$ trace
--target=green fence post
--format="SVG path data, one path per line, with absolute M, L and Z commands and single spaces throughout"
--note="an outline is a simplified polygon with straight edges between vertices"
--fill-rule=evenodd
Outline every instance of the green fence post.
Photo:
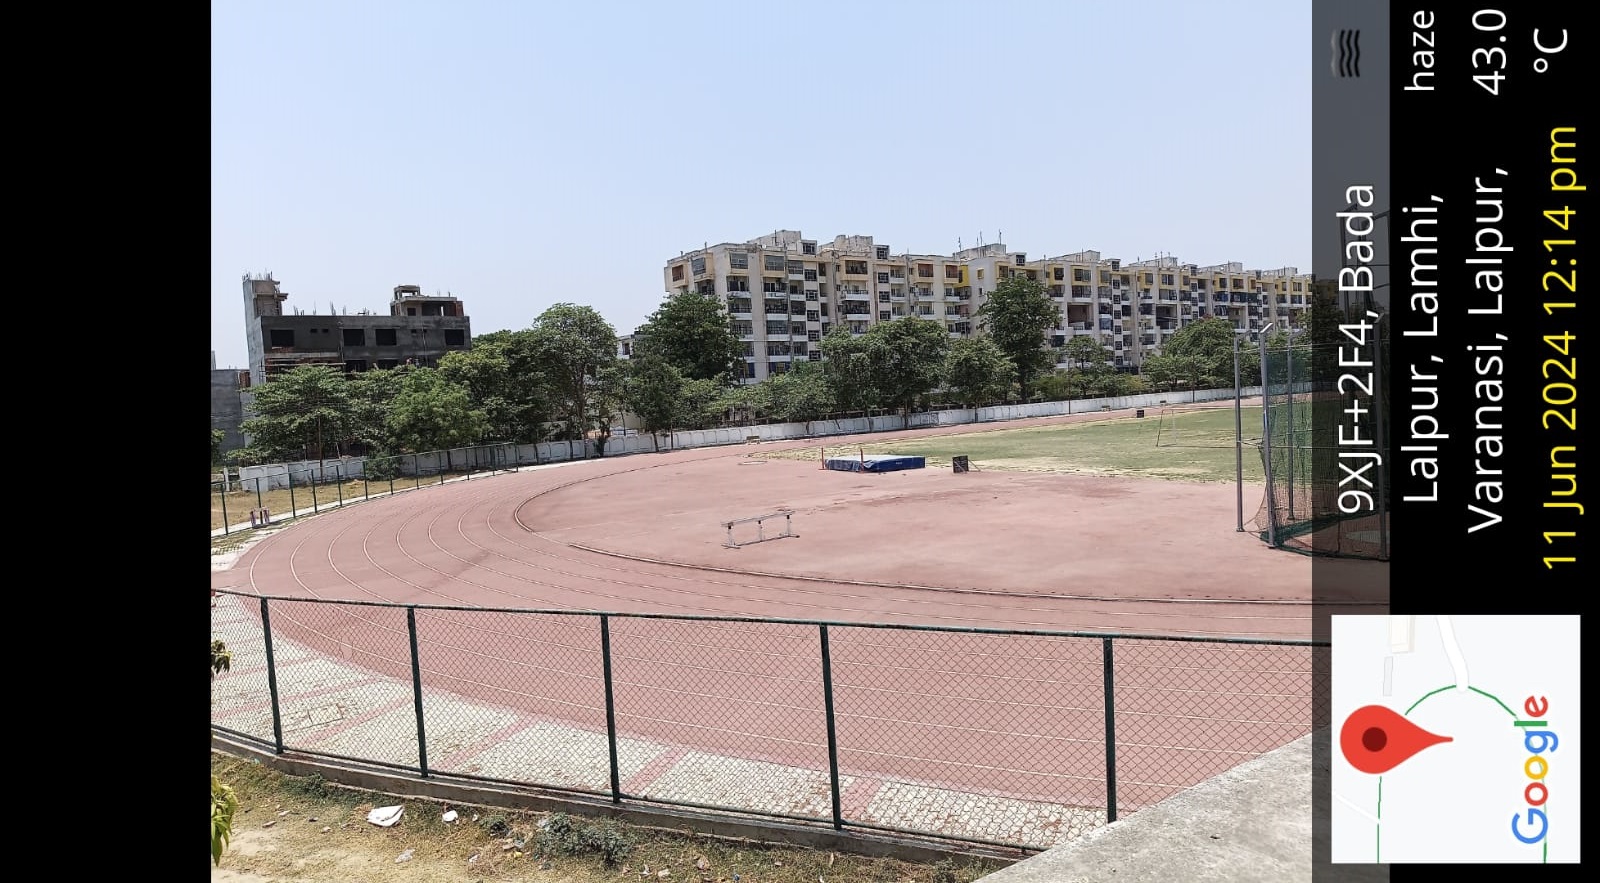
M 338 496 L 338 506 L 343 507 L 342 485 L 343 483 L 342 474 L 342 465 L 336 465 L 336 485 Z
M 224 534 L 228 535 L 229 531 L 226 501 L 227 481 L 226 476 L 222 483 L 220 491 L 220 497 Z
M 421 480 L 422 476 L 420 468 L 420 453 L 413 453 L 414 463 L 414 487 L 420 488 L 422 484 Z
M 273 647 L 268 598 L 261 598 L 260 609 L 266 656 L 269 693 L 271 704 L 275 753 L 281 755 L 284 751 L 279 693 L 275 667 L 275 656 Z
M 388 480 L 389 488 L 389 495 L 393 496 L 395 492 L 394 484 L 395 476 L 398 472 L 399 467 L 397 462 L 396 464 L 391 464 L 392 468 L 390 470 L 391 474 Z M 393 457 L 392 457 L 389 459 L 398 459 Z
M 602 613 L 600 617 L 602 651 L 603 677 L 608 736 L 610 780 L 613 804 L 621 804 L 620 780 L 614 702 L 614 694 L 609 626 L 609 616 Z
M 319 512 L 319 504 L 316 490 L 317 480 L 320 476 L 314 473 L 308 468 L 308 474 L 311 475 L 310 488 L 313 499 L 313 513 L 316 514 Z
M 838 752 L 835 721 L 834 695 L 831 672 L 831 658 L 828 625 L 819 625 L 820 643 L 828 749 L 833 827 L 837 830 L 842 830 L 843 825 L 839 778 Z
M 257 508 L 264 508 L 264 504 L 263 493 L 261 487 L 261 476 L 257 476 L 255 479 L 256 491 L 258 499 L 258 504 Z
M 426 744 L 424 715 L 423 692 L 420 674 L 420 662 L 416 621 L 416 607 L 407 607 L 407 620 L 410 645 L 414 696 L 419 754 L 419 769 L 424 778 L 429 776 Z
M 1116 786 L 1116 757 L 1113 658 L 1112 638 L 1103 638 L 1103 668 L 1106 764 L 1107 822 L 1115 822 L 1117 817 Z
M 370 480 L 367 469 L 369 458 L 364 456 L 362 460 L 363 499 L 365 501 L 370 499 Z
M 445 483 L 449 469 L 453 468 L 453 462 L 450 456 L 450 450 L 446 448 L 445 452 L 446 456 L 444 464 L 440 464 L 439 483 L 441 485 Z M 437 461 L 437 452 L 434 453 Z
M 286 475 L 290 497 L 290 507 L 289 518 L 292 519 L 296 516 L 297 510 L 297 506 L 295 499 L 294 488 L 292 478 L 293 473 L 292 469 L 286 468 Z

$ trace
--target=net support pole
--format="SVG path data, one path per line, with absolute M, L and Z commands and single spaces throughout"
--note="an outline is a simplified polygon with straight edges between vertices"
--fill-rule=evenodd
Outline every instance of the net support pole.
M 1379 559 L 1387 561 L 1389 557 L 1389 544 L 1387 526 L 1386 464 L 1388 451 L 1385 437 L 1383 386 L 1383 368 L 1382 349 L 1383 343 L 1382 314 L 1375 323 L 1377 327 L 1374 341 L 1373 368 L 1374 372 L 1373 395 L 1374 442 L 1380 455 L 1377 464 L 1377 508 L 1380 539 Z
M 1272 327 L 1271 322 L 1258 333 L 1258 344 L 1262 385 L 1263 455 L 1266 478 L 1268 544 L 1277 548 L 1278 542 L 1276 495 L 1271 451 L 1273 445 L 1270 395 L 1270 388 L 1268 380 L 1267 332 Z
M 1293 353 L 1293 326 L 1286 326 L 1285 354 L 1286 358 L 1286 409 L 1288 442 L 1287 449 L 1287 492 L 1288 512 L 1291 523 L 1295 518 L 1295 471 L 1294 454 L 1296 429 L 1293 405 L 1294 396 Z
M 1240 370 L 1240 336 L 1235 333 L 1233 341 L 1233 364 L 1235 389 L 1234 408 L 1236 439 L 1236 498 L 1237 532 L 1244 532 L 1244 513 L 1242 471 L 1243 454 L 1242 433 L 1242 394 Z

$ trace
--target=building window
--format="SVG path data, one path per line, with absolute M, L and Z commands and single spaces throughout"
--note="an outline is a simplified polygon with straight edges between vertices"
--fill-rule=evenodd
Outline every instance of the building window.
M 397 330 L 392 328 L 375 329 L 375 344 L 378 346 L 387 346 L 391 347 L 397 345 Z
M 813 242 L 802 242 L 802 253 L 806 255 L 816 255 L 816 244 Z
M 358 360 L 347 360 L 343 369 L 347 372 L 362 372 L 367 370 L 367 360 L 356 359 Z
M 417 312 L 415 307 L 407 307 L 407 316 L 416 316 Z
M 731 268 L 741 270 L 748 269 L 748 255 L 745 253 L 734 252 L 729 255 Z
M 881 261 L 888 260 L 890 249 L 886 246 L 877 246 L 875 250 L 875 255 L 876 259 Z
M 848 274 L 864 275 L 867 271 L 867 265 L 865 261 L 845 261 L 844 272 Z
M 294 347 L 294 334 L 293 330 L 283 329 L 273 329 L 269 331 L 269 346 L 273 348 L 288 347 Z
M 704 257 L 696 257 L 691 260 L 691 270 L 693 274 L 698 275 L 705 273 L 706 262 Z
M 675 281 L 681 281 L 684 277 L 684 268 L 682 264 L 672 266 L 671 278 Z
M 880 303 L 886 303 L 890 302 L 890 294 L 886 292 L 880 292 L 878 295 L 878 299 Z
M 347 328 L 342 330 L 342 340 L 344 346 L 355 347 L 360 347 L 365 345 L 365 334 L 364 329 L 356 328 Z
M 919 278 L 932 278 L 934 274 L 932 264 L 919 264 L 917 270 Z
M 446 346 L 465 346 L 466 342 L 465 337 L 465 331 L 461 329 L 444 329 L 444 341 Z
M 781 272 L 785 270 L 786 264 L 785 258 L 781 255 L 764 255 L 764 269 L 767 271 Z
M 765 326 L 767 336 L 778 336 L 788 334 L 789 323 L 787 321 L 775 320 L 768 320 Z
M 891 314 L 889 310 L 883 310 L 879 312 L 879 320 L 886 322 L 890 320 Z
M 398 365 L 398 360 L 392 359 L 377 360 L 376 367 L 381 370 L 388 370 L 396 368 Z

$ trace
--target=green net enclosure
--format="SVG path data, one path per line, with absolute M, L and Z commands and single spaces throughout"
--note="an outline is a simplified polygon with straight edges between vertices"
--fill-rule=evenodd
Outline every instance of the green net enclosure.
M 1345 361 L 1370 360 L 1383 367 L 1382 343 L 1376 334 L 1364 347 L 1351 340 L 1291 341 L 1279 336 L 1262 348 L 1262 399 L 1259 452 L 1266 483 L 1260 506 L 1247 527 L 1272 546 L 1308 554 L 1375 559 L 1387 559 L 1387 485 L 1382 466 L 1375 463 L 1362 474 L 1377 505 L 1374 510 L 1352 513 L 1341 511 L 1340 501 L 1342 473 L 1338 466 L 1339 432 L 1372 440 L 1372 450 L 1384 450 L 1388 428 L 1382 419 L 1385 379 L 1372 399 L 1348 396 L 1339 389 L 1341 352 Z M 1348 408 L 1352 401 L 1360 401 L 1363 407 Z

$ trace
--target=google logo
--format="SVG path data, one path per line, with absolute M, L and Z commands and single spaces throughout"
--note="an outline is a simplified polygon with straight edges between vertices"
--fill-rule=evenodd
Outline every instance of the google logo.
M 1548 832 L 1548 820 L 1543 808 L 1548 798 L 1548 790 L 1544 782 L 1550 767 L 1544 755 L 1557 749 L 1559 740 L 1550 729 L 1524 729 L 1524 744 L 1530 755 L 1524 763 L 1524 773 L 1530 781 L 1525 788 L 1523 795 L 1527 808 L 1514 814 L 1512 818 L 1512 833 L 1520 842 L 1532 845 L 1544 840 Z M 1543 719 L 1549 709 L 1549 704 L 1545 697 L 1529 697 L 1525 701 L 1524 710 L 1530 719 L 1514 721 L 1514 726 L 1521 728 L 1547 727 L 1548 721 Z M 1536 833 L 1524 834 L 1524 828 L 1533 828 L 1537 824 Z

